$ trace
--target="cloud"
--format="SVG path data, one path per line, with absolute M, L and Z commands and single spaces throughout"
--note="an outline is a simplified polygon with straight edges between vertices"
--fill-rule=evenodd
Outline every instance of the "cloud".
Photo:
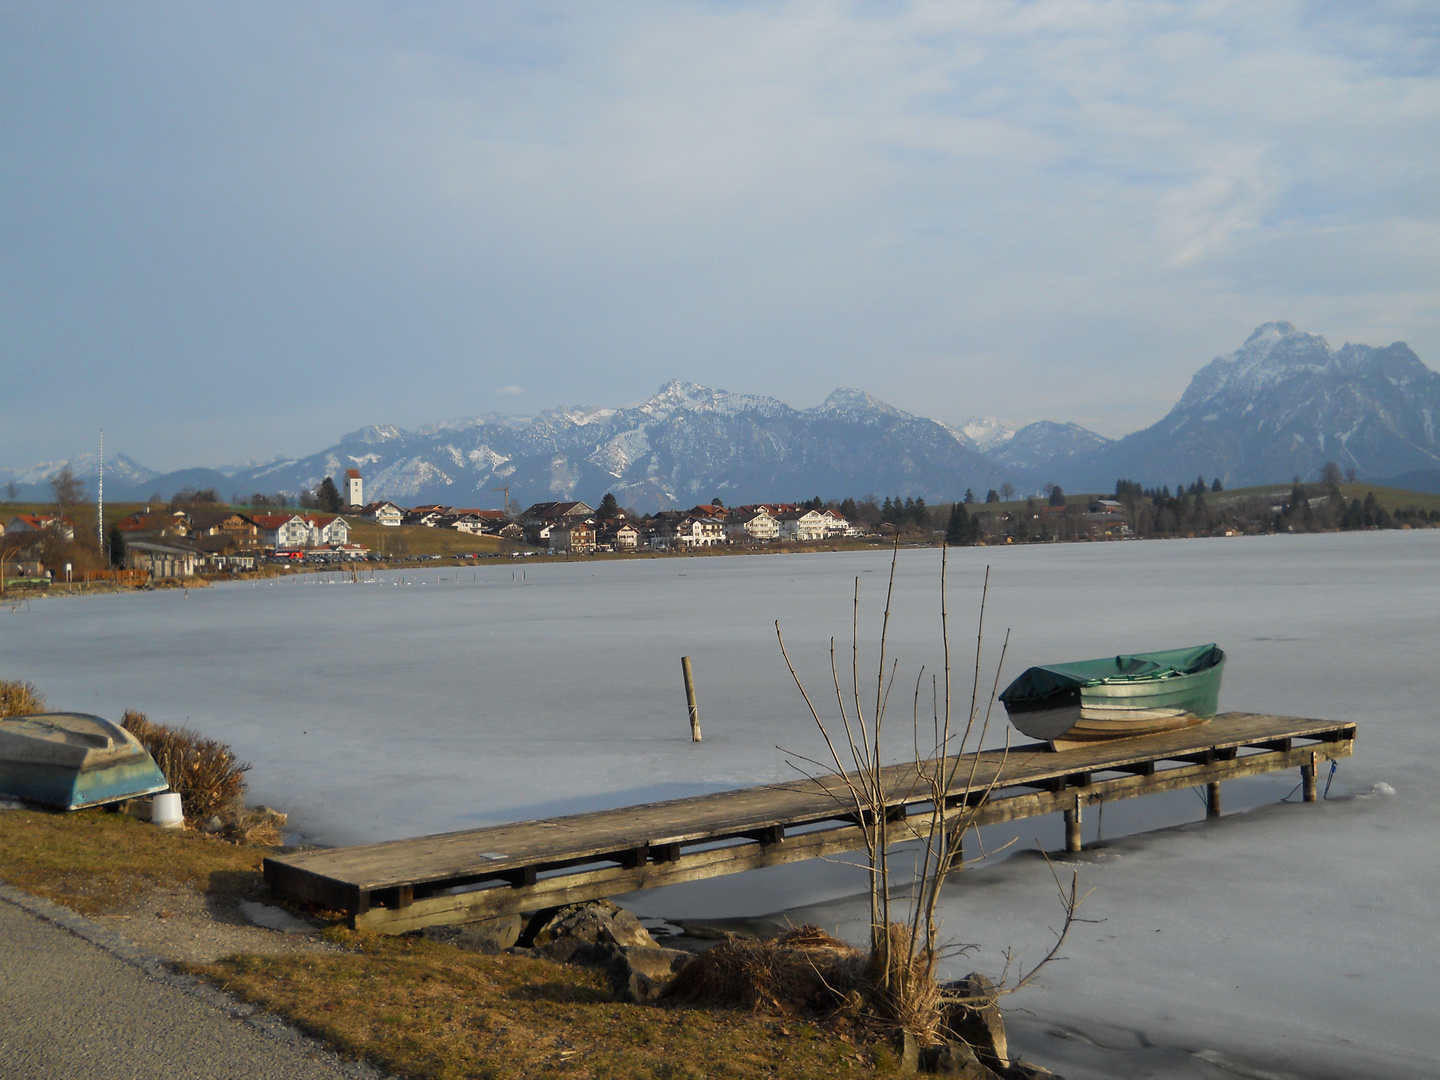
M 520 395 L 524 393 L 524 388 L 512 384 L 499 388 L 496 392 L 502 395 Z
M 1408 341 L 1433 365 L 1440 356 L 1440 268 L 1427 241 L 1440 227 L 1440 23 L 1423 5 L 1053 0 L 904 4 L 722 3 L 325 5 L 265 10 L 225 4 L 88 9 L 83 19 L 43 6 L 0 8 L 0 106 L 7 118 L 0 197 L 0 315 L 9 372 L 0 461 L 67 455 L 97 427 L 129 428 L 123 450 L 158 467 L 303 451 L 367 422 L 418 424 L 484 405 L 485 388 L 521 375 L 550 401 L 633 401 L 673 376 L 815 404 L 835 385 L 860 385 L 905 408 L 958 421 L 977 413 L 1075 420 L 1116 435 L 1153 421 L 1180 393 L 1193 370 L 1269 318 L 1293 318 L 1337 340 Z

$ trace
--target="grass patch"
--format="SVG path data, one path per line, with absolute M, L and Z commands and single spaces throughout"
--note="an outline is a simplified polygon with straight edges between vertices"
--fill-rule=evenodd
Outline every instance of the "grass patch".
M 491 553 L 512 549 L 514 545 L 507 546 L 499 537 L 492 535 L 474 535 L 451 529 L 432 528 L 423 526 L 383 526 L 343 513 L 350 526 L 350 542 L 365 545 L 373 554 L 401 558 L 411 555 L 424 555 L 437 554 L 454 557 L 474 553 Z
M 275 1012 L 353 1057 L 362 1057 L 411 1080 L 458 1080 L 477 1076 L 494 1080 L 551 1075 L 581 1078 L 817 1078 L 841 1075 L 873 1075 L 875 1061 L 892 1056 L 855 1042 L 843 1028 L 828 1029 L 794 1017 L 762 1016 L 743 1010 L 621 1004 L 613 1001 L 601 973 L 527 957 L 482 955 L 418 938 L 394 938 L 335 929 L 326 933 L 346 950 L 341 953 L 275 957 L 230 957 L 213 964 L 186 966 L 188 971 L 222 985 L 230 993 Z
M 259 868 L 265 849 L 240 846 L 193 832 L 162 830 L 104 807 L 64 813 L 18 810 L 0 812 L 0 880 L 86 914 L 100 914 L 119 907 L 137 892 L 137 887 L 191 887 L 197 892 L 211 891 L 221 882 L 228 891 L 256 893 L 264 887 Z

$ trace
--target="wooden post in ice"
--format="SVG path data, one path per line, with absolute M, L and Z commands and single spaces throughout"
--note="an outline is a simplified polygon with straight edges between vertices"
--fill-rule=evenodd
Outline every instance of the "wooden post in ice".
M 1081 802 L 1077 796 L 1073 809 L 1064 810 L 1064 816 L 1066 835 L 1066 851 L 1071 852 L 1080 852 L 1082 848 L 1082 819 Z
M 689 656 L 682 656 L 681 660 L 688 711 L 688 715 L 692 736 L 692 741 L 697 743 L 703 740 L 698 719 L 698 709 L 691 660 Z
M 1208 783 L 1206 802 L 1207 818 L 1219 818 L 1221 813 L 1220 782 L 1216 781 Z
M 1317 778 L 1317 754 L 1312 750 L 1308 764 L 1302 766 L 1303 800 L 1307 802 L 1313 802 L 1317 800 L 1316 782 Z

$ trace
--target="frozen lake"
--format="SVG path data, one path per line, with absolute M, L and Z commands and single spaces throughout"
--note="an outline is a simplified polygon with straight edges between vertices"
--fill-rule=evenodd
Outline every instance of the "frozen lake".
M 1326 803 L 1280 803 L 1299 780 L 1288 773 L 1225 784 L 1226 819 L 1205 823 L 1203 802 L 1190 791 L 1120 803 L 1086 816 L 1085 839 L 1105 842 L 1068 862 L 1095 891 L 1065 953 L 1038 986 L 1007 1000 L 1019 1049 L 1069 1076 L 1432 1077 L 1440 1073 L 1440 782 L 1436 778 L 1440 640 L 1440 531 L 961 550 L 951 553 L 952 643 L 965 669 L 984 566 L 992 565 L 986 669 L 1010 627 L 1007 679 L 1029 664 L 1217 640 L 1229 654 L 1221 707 L 1358 721 L 1357 756 L 1342 763 Z M 54 707 L 117 716 L 133 707 L 162 723 L 187 724 L 230 743 L 250 763 L 251 799 L 282 807 L 308 842 L 350 844 L 690 794 L 794 776 L 777 744 L 818 757 L 819 743 L 775 647 L 774 619 L 816 697 L 826 697 L 830 635 L 848 648 L 852 587 L 861 578 L 862 641 L 872 657 L 890 558 L 867 553 L 518 565 L 520 561 L 389 574 L 356 585 L 325 574 L 183 591 L 42 601 L 0 619 L 0 677 L 33 680 Z M 1043 954 L 1058 911 L 1048 868 L 1028 851 L 1062 846 L 1059 820 L 1036 819 L 987 836 L 992 844 L 1019 836 L 1011 856 L 966 871 L 947 894 L 947 931 L 984 947 L 953 962 L 953 972 L 998 971 L 1006 944 Z M 865 933 L 857 870 L 814 862 L 631 897 L 641 913 L 688 917 L 789 912 L 857 938 Z M 893 730 L 908 732 L 909 699 L 919 665 L 938 670 L 937 551 L 901 553 L 890 649 L 902 665 Z M 705 742 L 690 744 L 678 659 L 693 656 Z

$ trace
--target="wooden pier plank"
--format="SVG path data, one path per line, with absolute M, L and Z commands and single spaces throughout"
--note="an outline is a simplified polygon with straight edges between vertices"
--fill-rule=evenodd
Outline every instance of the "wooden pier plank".
M 461 913 L 472 918 L 564 902 L 546 897 L 610 894 L 853 849 L 863 843 L 863 831 L 843 819 L 854 806 L 838 777 L 818 777 L 617 809 L 346 848 L 300 853 L 266 859 L 266 878 L 278 891 L 348 910 L 360 922 L 399 929 L 402 922 L 422 925 Z M 976 817 L 979 824 L 994 823 L 1081 805 L 1306 764 L 1312 751 L 1346 757 L 1356 732 L 1353 724 L 1258 714 L 1228 713 L 1204 726 L 1051 753 L 1042 743 L 963 756 L 950 797 L 982 792 L 999 776 L 995 791 Z M 885 770 L 886 801 L 900 814 L 930 799 L 911 761 Z M 506 880 L 506 886 L 444 896 L 428 894 L 492 880 Z M 931 815 L 910 810 L 909 828 L 924 829 Z M 747 843 L 695 851 L 694 846 L 735 838 Z M 823 824 L 829 826 L 797 835 L 794 829 Z M 388 902 L 378 907 L 371 900 L 383 892 Z M 574 867 L 556 877 L 536 876 Z

